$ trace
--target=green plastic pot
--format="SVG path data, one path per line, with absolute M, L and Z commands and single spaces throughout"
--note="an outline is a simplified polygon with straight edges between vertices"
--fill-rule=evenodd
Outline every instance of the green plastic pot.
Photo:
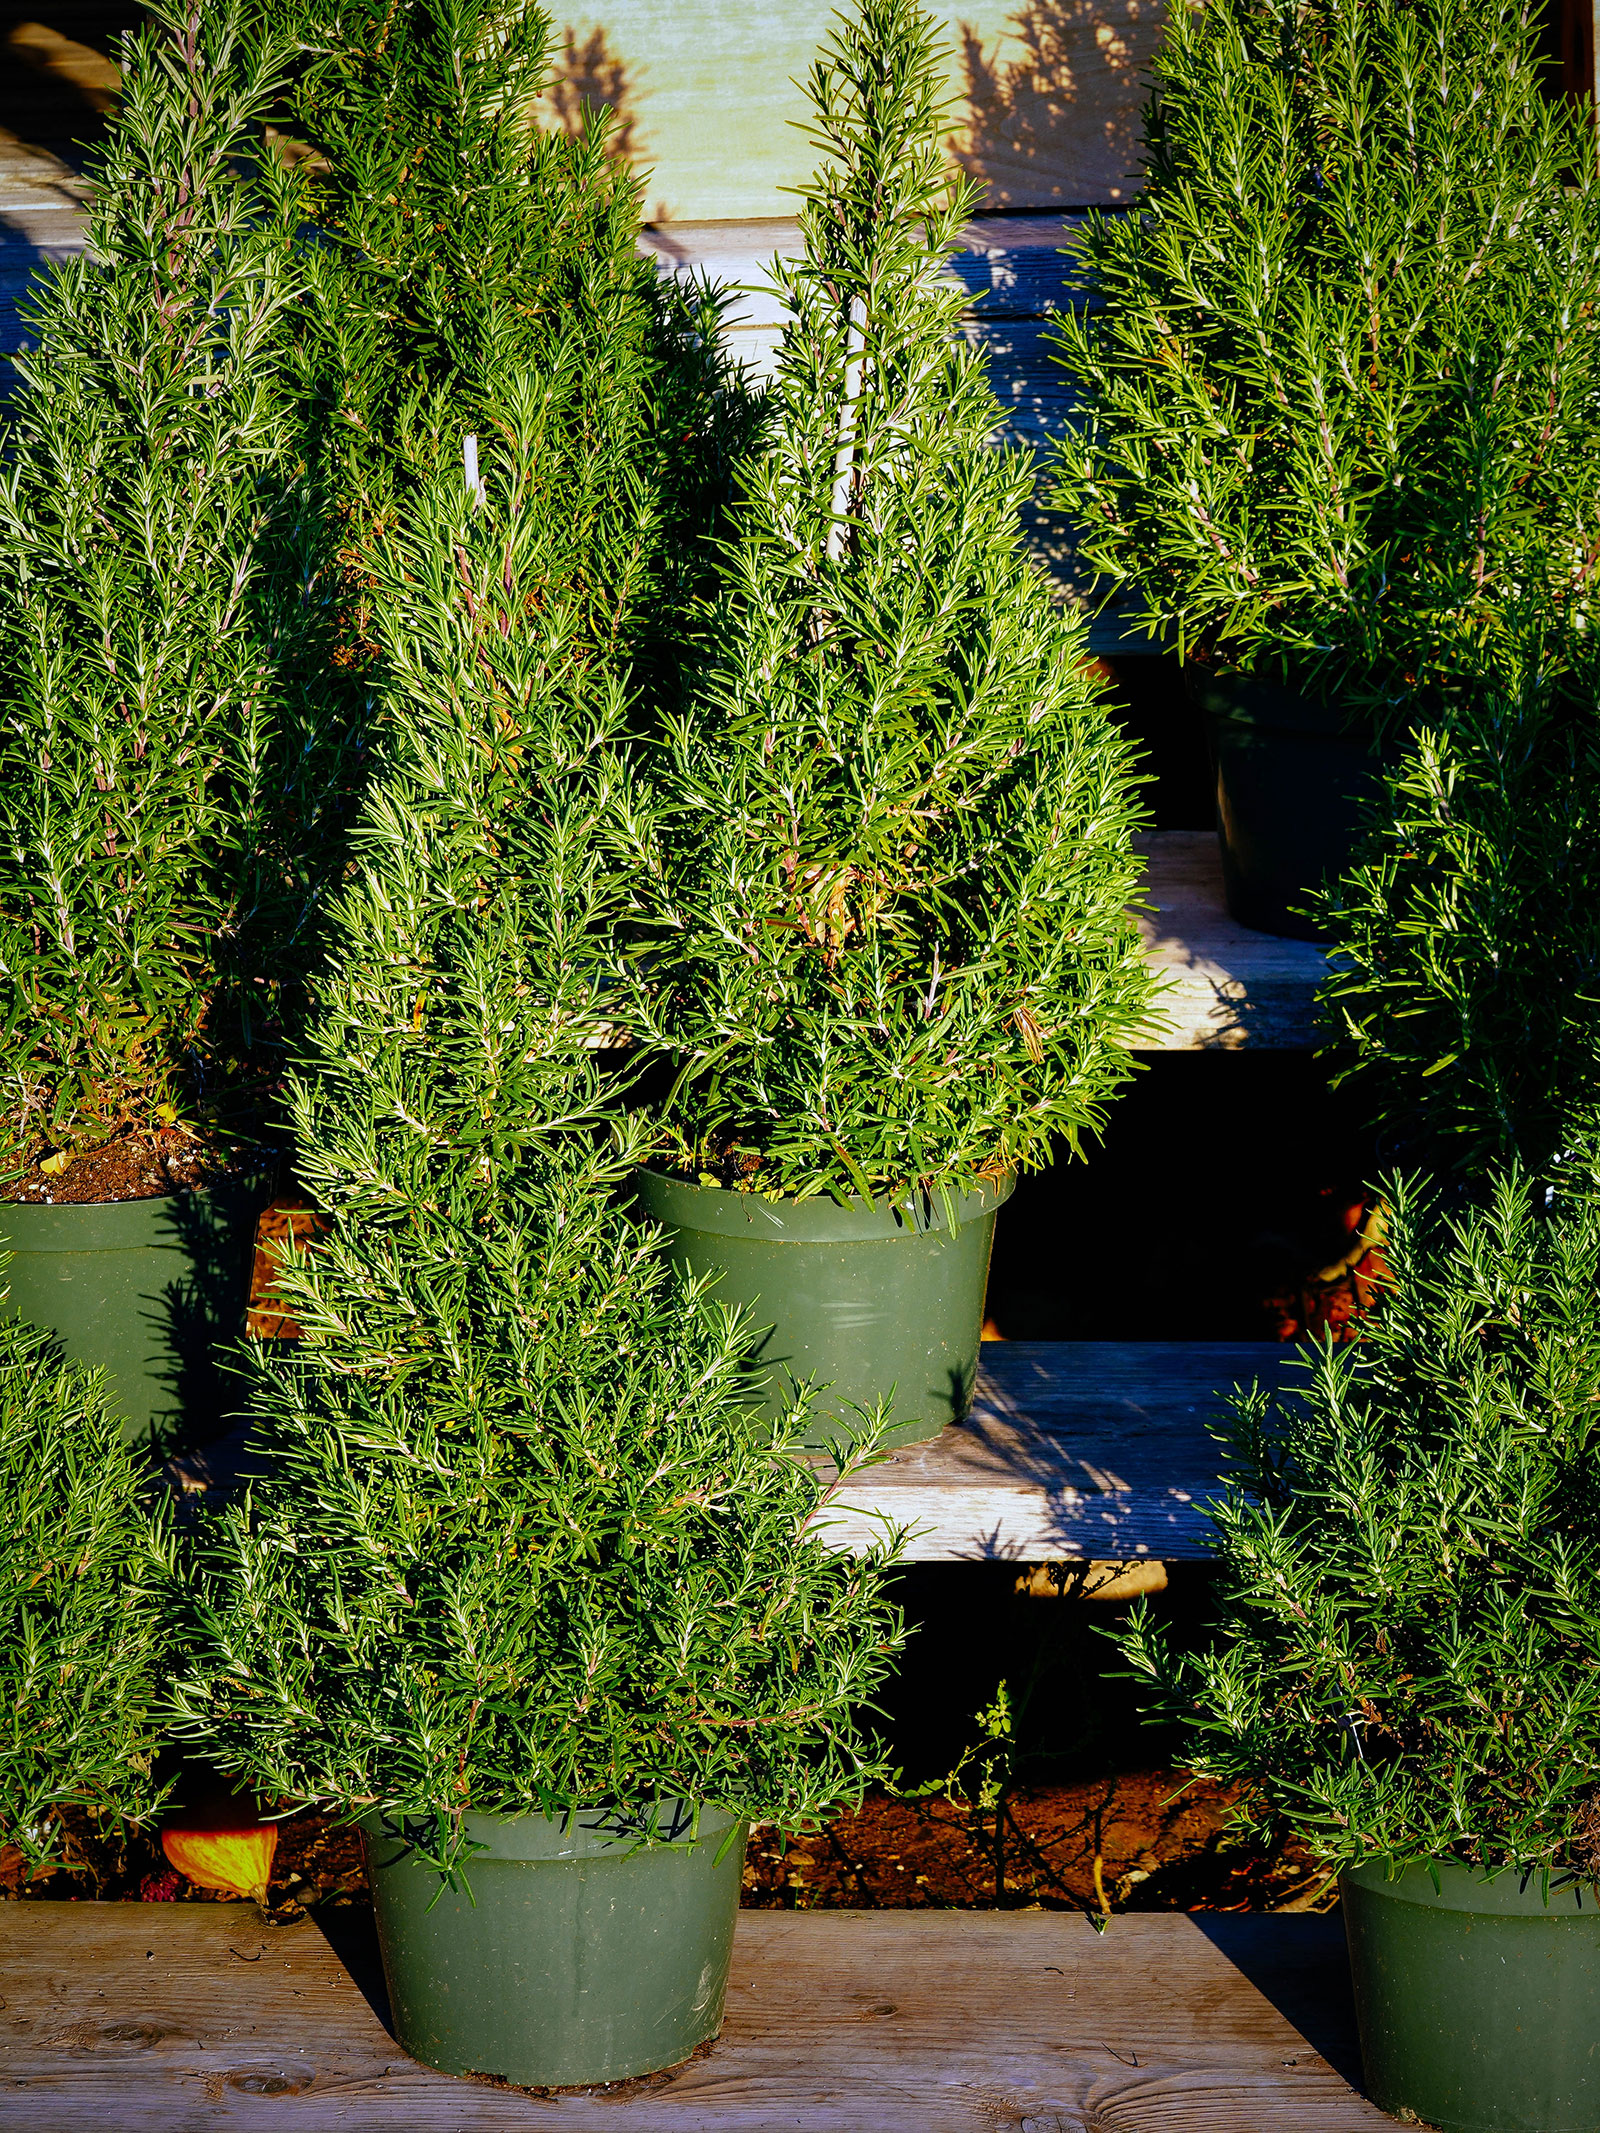
M 229 1381 L 218 1366 L 218 1343 L 241 1335 L 248 1298 L 256 1219 L 266 1195 L 263 1184 L 239 1182 L 141 1200 L 77 1205 L 0 1201 L 0 1249 L 13 1255 L 3 1274 L 9 1310 L 59 1335 L 69 1357 L 104 1368 L 124 1420 L 124 1436 L 190 1441 L 216 1432 L 229 1399 Z
M 641 2075 L 678 2064 L 721 2029 L 747 1831 L 725 1815 L 702 1808 L 696 1835 L 689 1810 L 669 1802 L 658 1811 L 657 1828 L 680 1842 L 647 1846 L 606 1811 L 574 1811 L 569 1817 L 465 1815 L 466 1834 L 484 1849 L 471 1855 L 464 1872 L 470 1893 L 446 1889 L 381 1815 L 368 1816 L 361 1829 L 395 2036 L 410 2056 L 443 2072 L 487 2074 L 530 2089 L 586 2086 Z
M 1449 2133 L 1600 2133 L 1600 1889 L 1571 1881 L 1542 1895 L 1540 1880 L 1505 1872 L 1493 1877 L 1452 1862 L 1437 1863 L 1438 1889 L 1427 1865 L 1411 1865 L 1390 1882 L 1381 1863 L 1347 1870 L 1340 1880 L 1365 2080 L 1377 2106 Z
M 822 1389 L 807 1439 L 820 1447 L 893 1392 L 894 1444 L 926 1441 L 966 1414 L 976 1373 L 996 1216 L 1015 1180 L 955 1199 L 953 1235 L 938 1201 L 918 1199 L 899 1208 L 855 1202 L 842 1207 L 828 1197 L 770 1200 L 756 1194 L 705 1187 L 644 1171 L 637 1180 L 639 1210 L 667 1231 L 671 1259 L 696 1273 L 716 1275 L 716 1299 L 751 1306 L 758 1324 L 769 1329 L 757 1352 L 751 1399 L 763 1415 L 782 1411 L 793 1385 L 813 1381 Z
M 1323 937 L 1304 911 L 1315 891 L 1347 870 L 1364 803 L 1379 791 L 1379 760 L 1368 735 L 1350 730 L 1341 712 L 1272 683 L 1190 670 L 1186 677 L 1190 695 L 1204 711 L 1215 779 L 1217 820 L 1226 907 L 1238 922 L 1254 930 L 1312 940 Z

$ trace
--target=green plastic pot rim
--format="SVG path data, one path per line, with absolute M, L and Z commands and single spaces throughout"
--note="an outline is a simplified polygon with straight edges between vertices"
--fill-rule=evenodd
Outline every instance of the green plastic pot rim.
M 681 1180 L 648 1168 L 636 1173 L 636 1187 L 648 1213 L 681 1229 L 755 1238 L 775 1245 L 888 1241 L 945 1231 L 944 1204 L 938 1196 L 919 1194 L 907 1202 L 867 1204 L 857 1200 L 842 1206 L 828 1196 L 768 1199 L 764 1195 Z M 1009 1174 L 983 1190 L 954 1196 L 955 1225 L 958 1229 L 999 1209 L 1015 1190 L 1016 1174 Z
M 1470 1913 L 1496 1917 L 1547 1918 L 1600 1917 L 1600 1885 L 1568 1870 L 1550 1870 L 1547 1894 L 1544 1867 L 1487 1869 L 1448 1859 L 1409 1862 L 1394 1873 L 1390 1860 L 1373 1860 L 1340 1869 L 1341 1893 L 1352 1889 L 1367 1899 L 1374 1897 L 1421 1908 Z
M 216 1186 L 203 1186 L 122 1201 L 72 1202 L 0 1201 L 0 1251 L 78 1255 L 147 1249 L 181 1239 L 180 1210 L 238 1203 L 264 1194 L 269 1180 L 265 1177 L 224 1180 Z
M 476 1863 L 491 1861 L 561 1864 L 583 1861 L 619 1861 L 668 1849 L 685 1850 L 715 1839 L 720 1845 L 742 1826 L 741 1819 L 709 1805 L 664 1799 L 637 1815 L 603 1807 L 573 1807 L 559 1813 L 466 1811 L 460 1820 L 468 1849 L 463 1863 L 469 1875 Z M 410 1859 L 420 1843 L 432 1836 L 432 1818 L 408 1817 L 374 1806 L 356 1818 L 365 1842 L 377 1852 L 393 1847 L 373 1864 L 387 1868 Z

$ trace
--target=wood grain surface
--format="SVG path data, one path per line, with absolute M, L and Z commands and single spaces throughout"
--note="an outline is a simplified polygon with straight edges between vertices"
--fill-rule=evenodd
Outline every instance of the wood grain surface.
M 656 221 L 750 218 L 784 212 L 787 190 L 806 180 L 817 158 L 805 132 L 812 111 L 801 87 L 833 16 L 831 0 L 767 0 L 760 8 L 732 9 L 702 0 L 600 0 L 567 20 L 555 103 L 567 117 L 586 99 L 615 109 L 628 162 L 645 175 L 648 213 Z M 955 11 L 933 10 L 946 51 L 950 160 L 986 185 L 990 206 L 1020 208 L 1126 202 L 1136 190 L 1147 73 L 1166 22 L 1165 0 L 972 0 Z
M 1317 1041 L 1313 1013 L 1315 991 L 1327 974 L 1327 954 L 1315 944 L 1248 930 L 1229 917 L 1225 909 L 1217 839 L 1212 832 L 1165 831 L 1140 838 L 1147 865 L 1146 910 L 1138 914 L 1147 957 L 1162 981 L 1161 1022 L 1146 1048 L 1168 1050 L 1306 1047 Z
M 70 256 L 83 249 L 87 189 L 81 177 L 59 158 L 45 150 L 31 148 L 0 130 L 0 356 L 19 348 L 26 334 L 20 308 L 36 269 L 46 260 Z M 6 388 L 5 368 L 0 364 L 0 392 Z
M 826 1515 L 825 1531 L 836 1546 L 862 1547 L 890 1521 L 910 1528 L 909 1560 L 1198 1559 L 1208 1553 L 1210 1528 L 1202 1507 L 1215 1488 L 1223 1458 L 1210 1432 L 1227 1391 L 1236 1383 L 1279 1383 L 1293 1370 L 1295 1350 L 1271 1342 L 1082 1342 L 985 1342 L 970 1418 L 927 1443 L 894 1452 L 851 1485 Z
M 741 1913 L 723 2037 L 704 2057 L 630 2095 L 571 2094 L 547 2100 L 431 2073 L 407 2058 L 390 2037 L 370 1921 L 363 1911 L 326 1913 L 333 1944 L 316 1922 L 266 1931 L 253 1906 L 39 1903 L 0 1905 L 0 2126 L 21 2133 L 203 2133 L 230 2127 L 324 2133 L 383 2128 L 439 2133 L 527 2127 L 562 2133 L 1112 2133 L 1375 2133 L 1392 2123 L 1360 2098 L 1341 1929 L 1337 1917 L 1146 1914 L 1116 1918 L 1101 1938 L 1077 1914 L 922 1912 Z

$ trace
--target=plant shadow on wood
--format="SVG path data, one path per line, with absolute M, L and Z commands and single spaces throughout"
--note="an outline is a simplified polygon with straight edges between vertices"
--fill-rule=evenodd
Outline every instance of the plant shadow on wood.
M 1025 0 L 1008 19 L 1006 35 L 991 57 L 975 24 L 958 23 L 958 58 L 971 119 L 950 147 L 960 168 L 988 183 L 988 207 L 1023 208 L 1125 202 L 1136 194 L 1141 110 L 1146 94 L 1145 74 L 1166 18 L 1161 0 L 1057 0 Z
M 137 27 L 144 17 L 143 8 L 129 0 L 57 0 L 45 6 L 0 5 L 0 145 L 7 133 L 32 147 L 43 148 L 77 170 L 88 151 L 98 144 L 116 102 L 120 77 L 114 56 L 120 35 Z
M 607 147 L 610 157 L 632 168 L 637 162 L 641 151 L 636 92 L 626 61 L 612 49 L 605 26 L 596 26 L 582 39 L 570 24 L 564 30 L 551 81 L 542 98 L 560 129 L 575 139 L 586 131 L 591 114 L 605 108 L 612 116 Z
M 165 1459 L 195 1450 L 225 1436 L 237 1422 L 243 1394 L 233 1352 L 244 1329 L 251 1282 L 256 1210 L 265 1194 L 245 1180 L 223 1182 L 203 1192 L 174 1195 L 166 1216 L 171 1245 L 186 1269 L 150 1301 L 145 1320 L 161 1370 L 165 1402 L 152 1427 L 157 1453 Z

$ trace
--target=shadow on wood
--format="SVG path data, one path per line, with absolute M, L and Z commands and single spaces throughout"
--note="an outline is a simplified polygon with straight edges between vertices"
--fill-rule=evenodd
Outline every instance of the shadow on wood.
M 394 2029 L 373 1914 L 366 1904 L 321 1905 L 308 1915 L 386 2033 L 393 2038 Z
M 1194 1912 L 1187 1914 L 1204 1937 L 1237 1968 L 1243 1978 L 1298 2032 L 1308 2045 L 1353 2087 L 1361 2090 L 1362 2076 L 1352 1994 L 1342 1930 L 1335 1945 L 1326 1918 L 1261 1917 L 1243 1914 Z
M 978 25 L 962 19 L 956 29 L 969 123 L 951 144 L 958 165 L 990 186 L 988 205 L 1020 208 L 1127 202 L 1139 190 L 1140 117 L 1147 90 L 1147 72 L 1165 25 L 1166 7 L 1159 0 L 1022 0 L 990 53 Z

